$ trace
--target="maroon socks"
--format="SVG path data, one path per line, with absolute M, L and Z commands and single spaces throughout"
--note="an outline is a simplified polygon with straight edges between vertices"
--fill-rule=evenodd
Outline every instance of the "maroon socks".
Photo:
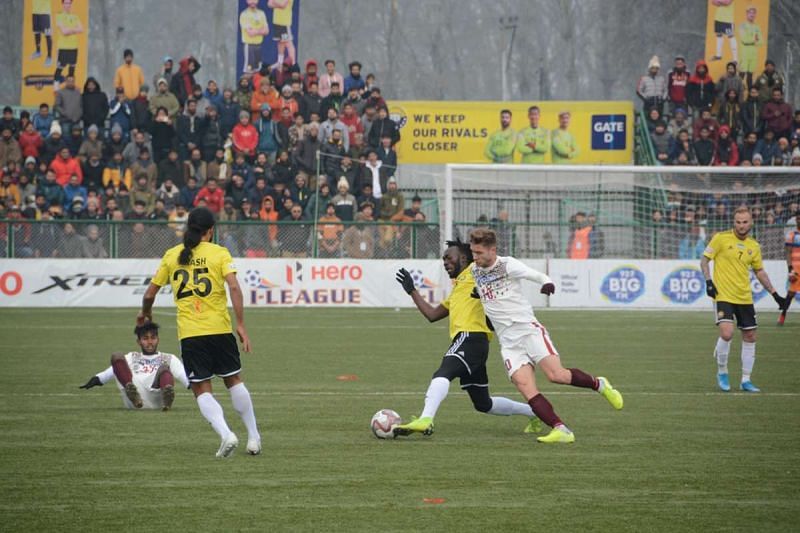
M 127 362 L 124 358 L 121 358 L 112 360 L 111 364 L 114 374 L 117 379 L 123 386 L 126 385 L 132 381 L 132 374 Z
M 174 386 L 174 378 L 172 374 L 169 370 L 167 370 L 160 374 L 159 379 L 159 388 L 163 389 L 165 387 L 169 385 Z
M 578 369 L 570 368 L 571 376 L 571 380 L 570 384 L 575 387 L 588 388 L 592 389 L 596 391 L 599 389 L 599 381 L 592 376 Z
M 528 403 L 536 416 L 543 422 L 549 426 L 552 427 L 563 424 L 559 418 L 555 413 L 551 404 L 542 394 L 538 394 L 530 399 Z

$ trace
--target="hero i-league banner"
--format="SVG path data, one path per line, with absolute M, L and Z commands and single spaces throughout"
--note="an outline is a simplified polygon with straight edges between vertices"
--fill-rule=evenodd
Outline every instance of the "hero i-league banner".
M 259 71 L 263 65 L 271 69 L 285 63 L 292 65 L 297 64 L 297 56 L 299 25 L 299 8 L 300 0 L 238 0 L 237 47 L 237 77 Z
M 421 294 L 432 304 L 440 303 L 450 291 L 451 283 L 439 260 L 396 260 L 288 259 L 241 259 L 235 260 L 247 307 L 413 307 L 412 301 L 394 280 L 396 270 L 403 266 L 410 271 Z M 523 283 L 527 299 L 534 307 L 627 309 L 646 308 L 688 310 L 713 310 L 712 302 L 705 294 L 705 285 L 698 261 L 662 260 L 553 260 L 523 260 L 532 268 L 549 273 L 557 287 L 557 293 L 548 300 L 538 292 L 539 287 L 532 283 Z M 0 261 L 0 307 L 139 307 L 144 292 L 160 263 L 158 259 L 138 260 L 10 259 Z M 781 261 L 765 261 L 765 268 L 778 291 L 785 294 L 788 278 L 785 263 Z M 776 310 L 774 302 L 754 276 L 751 280 L 756 309 L 768 311 Z M 165 287 L 157 301 L 159 307 L 173 307 L 170 288 Z M 800 310 L 800 305 L 793 305 L 792 311 Z
M 87 74 L 89 19 L 89 0 L 25 0 L 22 27 L 21 65 L 22 63 L 20 106 L 37 107 L 44 102 L 52 106 L 55 99 L 54 92 L 66 76 L 73 74 L 77 88 L 83 87 Z

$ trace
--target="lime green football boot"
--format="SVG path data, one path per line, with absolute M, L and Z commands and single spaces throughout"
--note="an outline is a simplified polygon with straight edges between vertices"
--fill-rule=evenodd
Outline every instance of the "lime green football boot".
M 543 424 L 539 418 L 534 416 L 530 418 L 528 423 L 523 432 L 527 434 L 531 434 L 540 433 L 543 428 Z
M 407 436 L 416 433 L 420 433 L 426 436 L 429 436 L 433 434 L 433 418 L 429 417 L 417 418 L 412 416 L 412 421 L 408 423 L 400 425 L 394 428 L 393 432 L 395 436 Z
M 620 410 L 623 408 L 623 398 L 621 394 L 618 390 L 614 389 L 607 378 L 603 377 L 598 377 L 597 380 L 602 380 L 603 384 L 601 393 L 606 399 L 615 409 Z
M 543 443 L 575 443 L 575 435 L 570 431 L 561 427 L 551 429 L 549 434 L 537 438 L 537 441 Z

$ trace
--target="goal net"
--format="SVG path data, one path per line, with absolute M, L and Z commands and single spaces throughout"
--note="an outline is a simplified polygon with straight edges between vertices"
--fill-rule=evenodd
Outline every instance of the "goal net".
M 467 238 L 473 227 L 490 227 L 497 230 L 499 253 L 531 258 L 698 258 L 704 245 L 714 233 L 732 226 L 733 211 L 742 204 L 750 207 L 754 215 L 754 236 L 760 241 L 765 259 L 782 259 L 784 236 L 788 229 L 795 226 L 795 214 L 800 208 L 800 167 L 701 167 L 570 166 L 524 165 L 446 165 L 437 182 L 443 238 Z

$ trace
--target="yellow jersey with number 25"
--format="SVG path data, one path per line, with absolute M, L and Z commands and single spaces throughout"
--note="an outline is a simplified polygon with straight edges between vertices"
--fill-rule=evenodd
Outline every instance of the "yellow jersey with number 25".
M 177 307 L 177 327 L 179 339 L 206 335 L 232 333 L 231 319 L 227 306 L 227 295 L 225 287 L 225 277 L 237 270 L 229 251 L 224 247 L 208 242 L 202 242 L 193 249 L 189 265 L 181 265 L 178 261 L 183 244 L 170 248 L 164 255 L 152 283 L 159 286 L 171 285 L 174 300 Z
M 763 269 L 762 257 L 760 247 L 757 241 L 749 236 L 743 240 L 738 238 L 733 230 L 716 233 L 704 251 L 704 256 L 713 261 L 713 280 L 718 292 L 716 300 L 737 304 L 753 304 L 753 299 L 750 278 L 750 269 L 755 271 Z

